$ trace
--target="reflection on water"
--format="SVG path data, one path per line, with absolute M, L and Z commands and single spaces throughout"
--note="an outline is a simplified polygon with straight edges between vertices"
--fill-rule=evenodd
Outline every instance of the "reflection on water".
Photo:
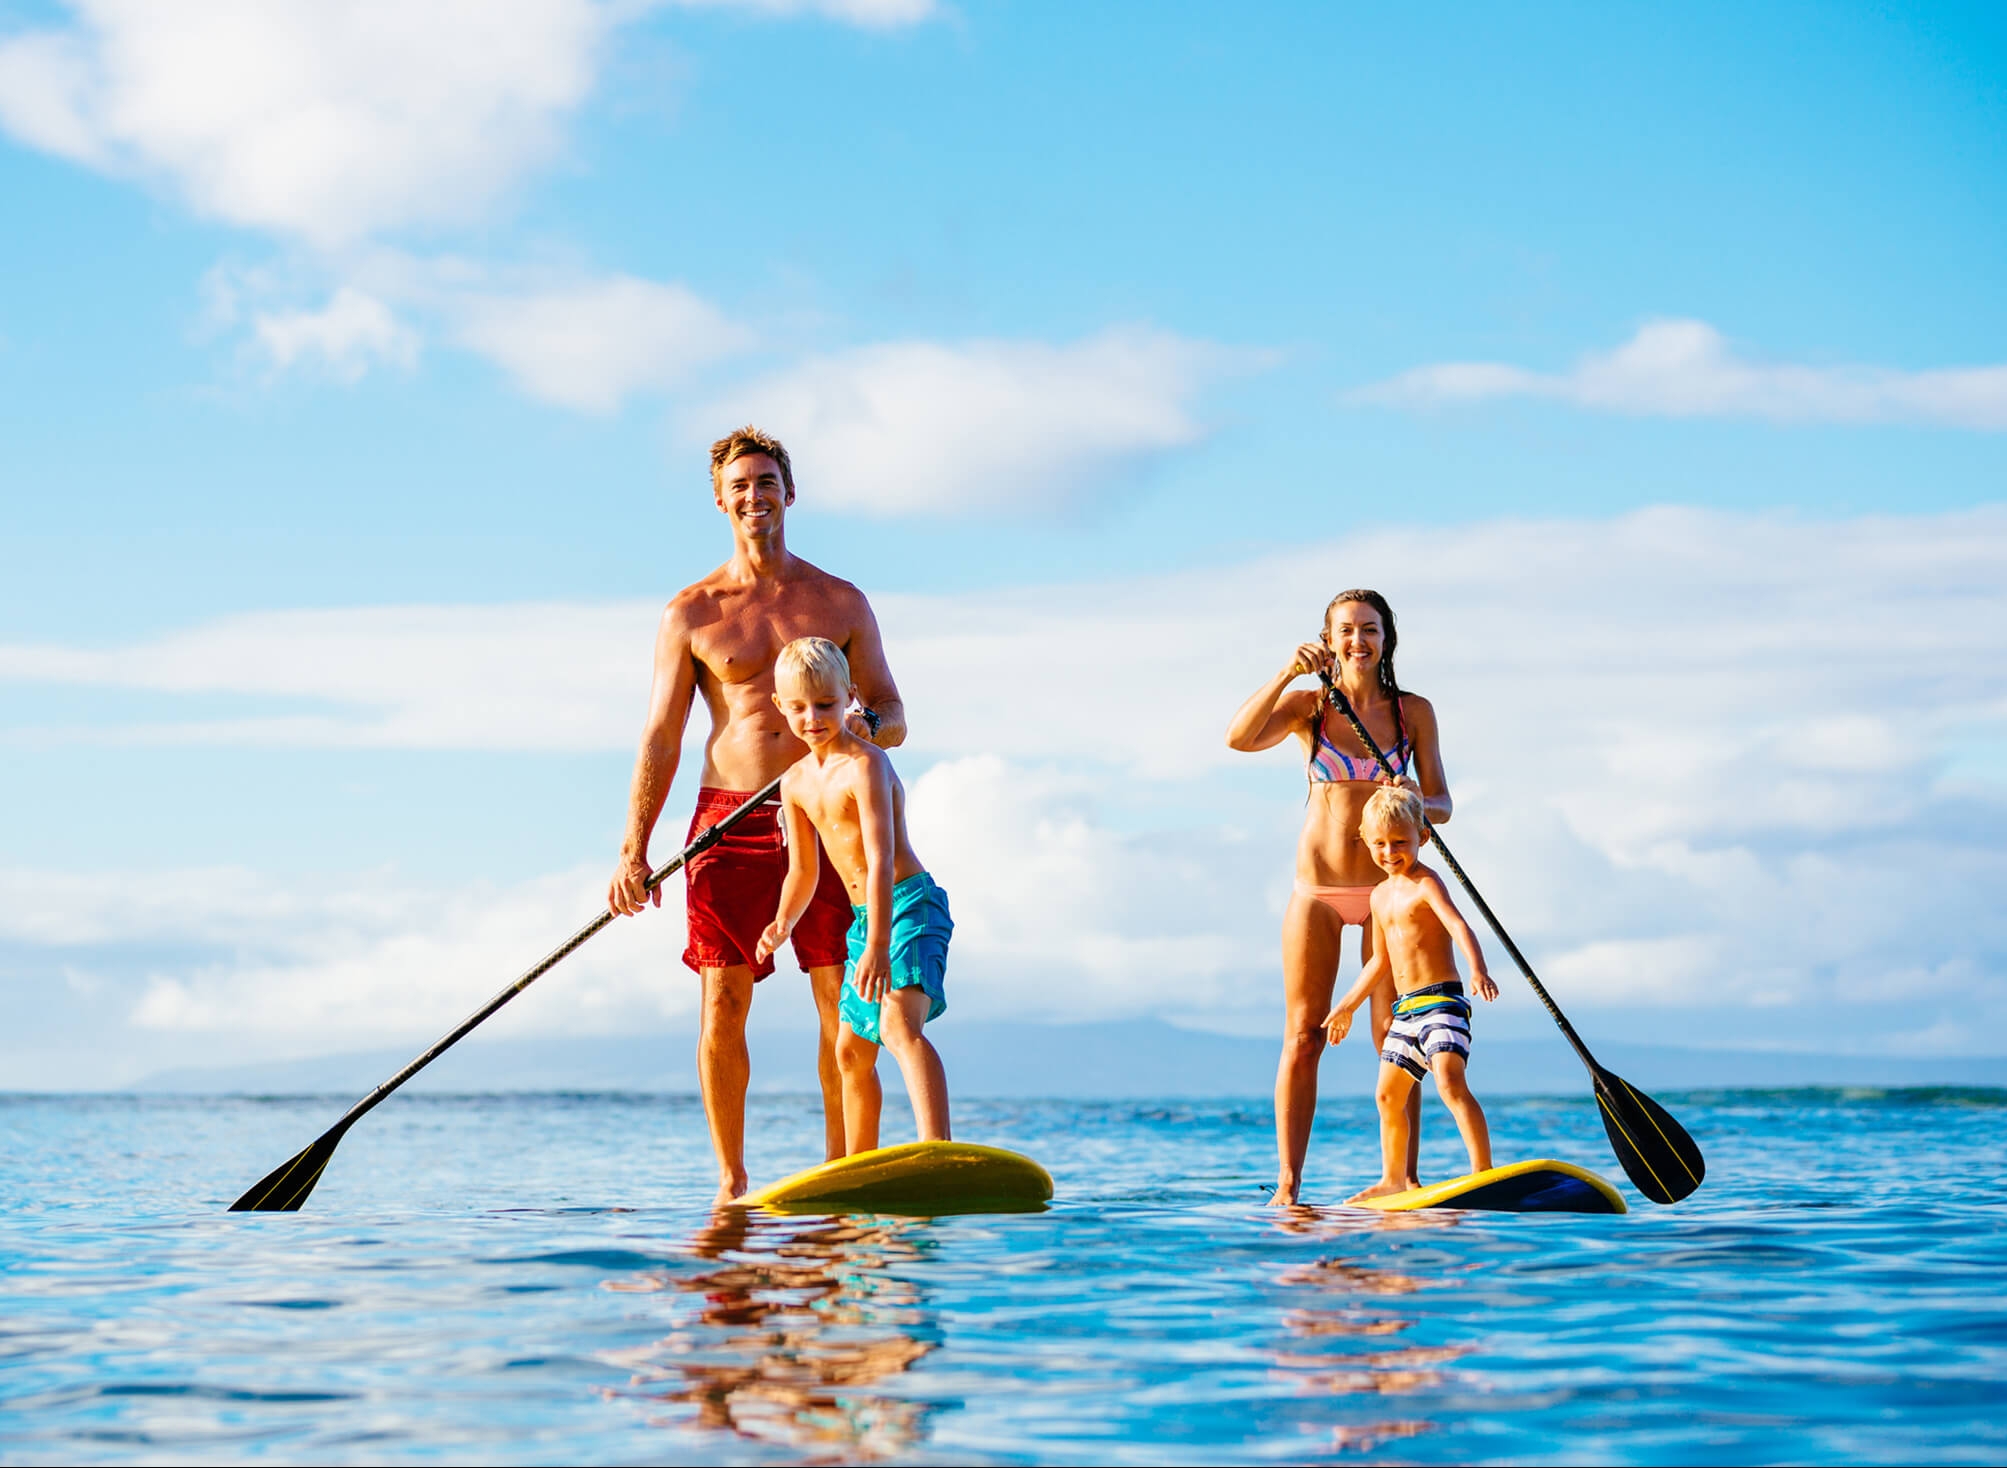
M 924 1220 L 875 1218 L 781 1218 L 728 1208 L 692 1237 L 684 1251 L 693 1267 L 604 1282 L 608 1290 L 669 1296 L 673 1327 L 656 1342 L 603 1357 L 633 1372 L 628 1391 L 675 1408 L 657 1418 L 658 1425 L 711 1431 L 801 1450 L 840 1450 L 845 1457 L 868 1458 L 905 1453 L 925 1438 L 930 1406 L 870 1389 L 905 1372 L 937 1347 L 940 1335 L 917 1286 L 887 1270 L 922 1258 L 911 1237 L 928 1225 Z
M 1281 1323 L 1289 1334 L 1314 1347 L 1328 1341 L 1392 1337 L 1411 1328 L 1417 1320 L 1389 1312 L 1384 1302 L 1453 1283 L 1448 1276 L 1405 1273 L 1341 1257 L 1324 1257 L 1280 1271 L 1277 1283 L 1318 1300 L 1284 1312 Z M 1274 1361 L 1279 1372 L 1289 1372 L 1302 1393 L 1326 1397 L 1399 1396 L 1442 1391 L 1448 1383 L 1447 1374 L 1435 1369 L 1473 1353 L 1471 1346 L 1412 1346 L 1349 1354 L 1280 1350 Z M 1329 1239 L 1456 1227 L 1461 1217 L 1453 1213 L 1374 1213 L 1306 1208 L 1289 1209 L 1274 1220 L 1283 1232 Z M 1427 1419 L 1403 1418 L 1334 1425 L 1332 1443 L 1339 1451 L 1369 1453 L 1392 1441 L 1431 1432 L 1437 1424 Z
M 722 1209 L 673 1253 L 671 1265 L 602 1283 L 609 1292 L 662 1297 L 665 1331 L 649 1344 L 601 1354 L 631 1375 L 611 1396 L 661 1405 L 648 1419 L 657 1427 L 849 1460 L 908 1455 L 928 1443 L 934 1405 L 892 1385 L 942 1344 L 941 1324 L 914 1278 L 926 1261 L 929 1220 L 875 1216 L 789 1217 Z M 1483 1386 L 1444 1369 L 1477 1349 L 1468 1345 L 1403 1345 L 1392 1340 L 1419 1322 L 1391 1308 L 1400 1299 L 1455 1284 L 1458 1267 L 1413 1273 L 1334 1253 L 1273 1271 L 1274 1284 L 1291 1303 L 1255 1354 L 1271 1380 L 1293 1397 L 1331 1401 L 1330 1442 L 1338 1452 L 1360 1453 L 1436 1430 L 1431 1419 L 1346 1411 L 1346 1404 Z M 1358 1210 L 1301 1208 L 1271 1219 L 1282 1233 L 1366 1250 L 1390 1234 L 1456 1228 L 1457 1215 L 1362 1214 Z
M 715 1215 L 701 1107 L 654 1097 L 419 1097 L 382 1109 L 301 1215 L 226 1214 L 242 1185 L 326 1122 L 327 1099 L 0 1098 L 0 1462 L 772 1462 L 868 1460 L 1035 1463 L 2006 1461 L 2007 1297 L 1985 1283 L 2007 1275 L 2007 1108 L 1955 1098 L 1690 1098 L 1678 1110 L 1710 1152 L 1709 1186 L 1682 1205 L 1610 1217 L 1256 1209 L 1249 1181 L 1274 1160 L 1265 1107 L 969 1103 L 968 1128 L 1041 1158 L 1063 1182 L 1048 1214 L 921 1221 Z M 1490 1116 L 1500 1155 L 1563 1155 L 1602 1136 L 1592 1099 L 1500 1104 Z M 805 1098 L 753 1098 L 766 1170 L 821 1147 L 821 1109 Z M 1377 1164 L 1371 1105 L 1339 1108 L 1323 1156 L 1337 1181 Z

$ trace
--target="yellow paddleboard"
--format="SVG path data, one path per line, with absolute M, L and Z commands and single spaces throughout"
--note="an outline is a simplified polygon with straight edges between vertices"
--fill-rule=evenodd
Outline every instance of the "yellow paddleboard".
M 1358 1206 L 1384 1211 L 1452 1208 L 1496 1211 L 1622 1214 L 1628 1211 L 1622 1197 L 1608 1182 L 1586 1169 L 1560 1161 L 1541 1159 L 1507 1165 L 1398 1193 L 1363 1201 Z
M 1051 1176 L 1032 1159 L 1006 1149 L 949 1141 L 907 1143 L 860 1153 L 804 1171 L 741 1198 L 742 1205 L 784 1212 L 825 1212 L 855 1210 L 928 1216 L 950 1213 L 1036 1211 L 1054 1194 Z

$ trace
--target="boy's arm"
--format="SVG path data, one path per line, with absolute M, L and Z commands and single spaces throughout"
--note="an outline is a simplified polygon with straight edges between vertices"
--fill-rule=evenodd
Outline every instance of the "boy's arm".
M 894 804 L 891 763 L 882 756 L 867 758 L 853 787 L 866 869 L 866 946 L 852 979 L 856 990 L 868 1004 L 880 1001 L 889 985 L 894 857 Z
M 812 900 L 819 878 L 816 829 L 803 807 L 791 797 L 788 782 L 784 779 L 782 789 L 782 819 L 785 823 L 789 857 L 788 871 L 782 887 L 776 918 L 763 933 L 755 950 L 755 962 L 762 962 L 786 940 Z
M 1379 929 L 1377 916 L 1370 917 L 1370 938 L 1374 956 L 1363 968 L 1356 982 L 1337 1003 L 1325 1022 L 1330 1044 L 1337 1045 L 1347 1036 L 1355 1011 L 1371 994 L 1376 987 L 1387 980 L 1391 971 L 1385 952 L 1385 944 Z
M 1500 990 L 1489 975 L 1487 964 L 1475 933 L 1457 908 L 1440 876 L 1431 870 L 1423 887 L 1431 908 L 1442 922 L 1463 954 L 1471 971 L 1473 986 L 1481 997 L 1488 1001 L 1495 1000 Z

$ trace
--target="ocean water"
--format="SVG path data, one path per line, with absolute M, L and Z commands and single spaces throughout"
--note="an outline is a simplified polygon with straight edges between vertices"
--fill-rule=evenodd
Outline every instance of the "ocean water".
M 1056 1205 L 1043 1214 L 932 1219 L 714 1216 L 702 1115 L 693 1099 L 642 1096 L 396 1097 L 352 1132 L 304 1213 L 232 1216 L 226 1202 L 327 1125 L 350 1099 L 0 1098 L 0 1457 L 8 1461 L 712 1462 L 1996 1462 L 2007 1457 L 2006 1092 L 1815 1092 L 1661 1095 L 1707 1150 L 1710 1180 L 1689 1202 L 1608 1218 L 1264 1209 L 1273 1135 L 1265 1104 L 961 1103 L 957 1134 L 1030 1152 L 1056 1175 Z M 1586 1099 L 1492 1102 L 1498 1157 L 1557 1156 L 1620 1179 Z M 1329 1201 L 1370 1179 L 1375 1151 L 1368 1105 L 1342 1102 L 1320 1112 L 1311 1191 Z M 755 1177 L 768 1179 L 817 1159 L 820 1121 L 809 1099 L 760 1097 L 751 1106 Z M 1448 1118 L 1431 1099 L 1424 1175 L 1463 1171 Z

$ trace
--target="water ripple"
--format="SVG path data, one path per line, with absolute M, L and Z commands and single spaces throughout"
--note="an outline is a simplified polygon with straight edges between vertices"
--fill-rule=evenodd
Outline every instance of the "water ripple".
M 1257 1202 L 1273 1144 L 1264 1110 L 1244 1103 L 963 1104 L 965 1133 L 1037 1154 L 1060 1181 L 1050 1213 L 934 1220 L 712 1216 L 701 1114 L 687 1100 L 640 1097 L 401 1098 L 352 1135 L 306 1213 L 228 1216 L 221 1204 L 339 1112 L 337 1099 L 0 1098 L 1 1455 L 11 1461 L 714 1461 L 1273 1462 L 1277 1461 L 1974 1462 L 2006 1455 L 2007 1314 L 1999 1094 L 1946 1091 L 1693 1094 L 1667 1100 L 1709 1151 L 1710 1184 L 1688 1204 L 1611 1219 L 1264 1209 Z M 1494 1103 L 1500 1155 L 1561 1155 L 1605 1168 L 1598 1123 L 1584 1102 Z M 1316 1189 L 1338 1196 L 1374 1163 L 1369 1108 L 1339 1104 L 1320 1114 Z M 757 1098 L 754 1169 L 768 1178 L 812 1156 L 820 1117 L 807 1100 Z M 1454 1142 L 1432 1116 L 1424 1170 L 1453 1171 Z

